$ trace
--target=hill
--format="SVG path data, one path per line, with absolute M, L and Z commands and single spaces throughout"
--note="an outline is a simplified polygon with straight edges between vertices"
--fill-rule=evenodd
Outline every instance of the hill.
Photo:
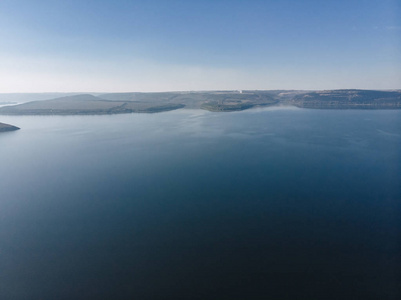
M 365 109 L 390 109 L 401 108 L 401 91 L 385 91 L 363 90 L 328 90 L 326 91 L 317 91 L 300 94 L 295 95 L 292 99 L 287 102 L 298 107 L 309 108 L 340 109 L 348 109 L 352 108 Z
M 13 106 L 1 107 L 0 114 L 19 115 L 71 115 L 94 114 L 107 114 L 139 112 L 150 113 L 166 111 L 177 109 L 185 107 L 198 109 L 200 108 L 212 111 L 228 111 L 241 110 L 256 106 L 263 106 L 276 104 L 278 101 L 272 95 L 272 93 L 253 91 L 247 91 L 243 92 L 235 91 L 215 91 L 211 92 L 178 92 L 156 93 L 123 93 L 103 94 L 96 96 L 89 94 L 84 94 L 57 98 L 49 100 L 35 101 Z
M 77 95 L 58 98 L 50 100 L 39 101 L 35 101 L 13 106 L 9 106 L 0 108 L 0 114 L 19 115 L 76 115 L 99 114 L 132 113 L 130 112 L 157 112 L 180 108 L 182 107 L 181 105 L 161 104 L 137 103 L 122 101 L 115 101 L 107 100 L 88 94 L 83 94 L 81 95 Z
M 223 112 L 238 111 L 254 107 L 263 107 L 275 105 L 290 105 L 305 108 L 332 109 L 401 109 L 401 91 L 347 90 L 301 91 L 294 90 L 286 91 L 281 90 L 269 91 L 249 91 L 218 91 L 184 92 L 144 93 L 114 93 L 91 95 L 93 94 L 84 94 L 61 97 L 54 99 L 24 103 L 19 105 L 0 107 L 0 114 L 21 115 L 76 115 L 95 114 L 140 113 L 151 113 L 167 111 L 182 108 L 203 109 L 215 112 Z
M 24 103 L 34 101 L 48 100 L 57 98 L 62 97 L 75 95 L 82 94 L 82 92 L 80 93 L 0 93 L 0 102 L 13 103 Z

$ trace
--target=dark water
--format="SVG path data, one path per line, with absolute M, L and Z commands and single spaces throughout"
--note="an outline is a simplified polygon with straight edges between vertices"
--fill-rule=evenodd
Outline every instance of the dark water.
M 340 111 L 280 109 L 276 110 L 253 110 L 237 113 L 213 113 L 181 110 L 167 113 L 106 116 L 44 117 L 1 117 L 1 121 L 23 127 L 20 131 L 0 134 L 0 299 L 26 300 L 69 299 L 387 299 L 401 299 L 401 263 L 401 111 Z

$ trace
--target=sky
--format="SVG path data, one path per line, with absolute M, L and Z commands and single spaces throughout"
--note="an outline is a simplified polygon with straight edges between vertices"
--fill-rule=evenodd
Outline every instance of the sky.
M 145 1 L 137 0 L 0 0 L 0 93 L 35 92 L 130 92 L 256 89 L 260 90 L 279 89 L 334 89 L 347 88 L 370 89 L 401 89 L 401 0 L 274 0 L 205 0 L 201 1 L 149 0 Z

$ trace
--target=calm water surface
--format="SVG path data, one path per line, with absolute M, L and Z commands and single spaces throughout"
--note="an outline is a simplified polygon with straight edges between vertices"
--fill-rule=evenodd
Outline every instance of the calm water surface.
M 155 114 L 135 114 L 104 116 L 32 117 L 1 116 L 0 121 L 22 127 L 20 131 L 0 134 L 0 298 L 5 300 L 92 299 L 399 299 L 401 292 L 400 282 L 401 186 L 401 111 L 265 109 L 231 113 L 218 113 L 184 110 Z

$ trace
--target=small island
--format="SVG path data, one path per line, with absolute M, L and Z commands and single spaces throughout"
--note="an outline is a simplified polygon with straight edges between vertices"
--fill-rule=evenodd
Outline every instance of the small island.
M 0 132 L 5 132 L 19 130 L 20 128 L 15 126 L 3 123 L 0 123 Z

